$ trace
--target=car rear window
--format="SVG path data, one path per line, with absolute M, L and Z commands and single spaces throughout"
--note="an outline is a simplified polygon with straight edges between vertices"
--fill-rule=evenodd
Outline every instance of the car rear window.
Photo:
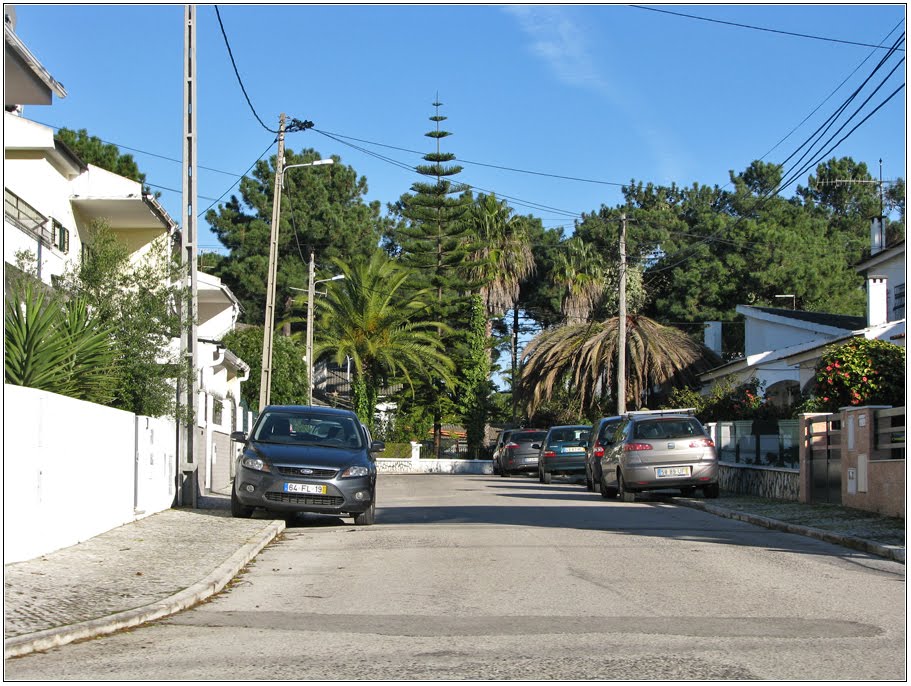
M 583 428 L 568 428 L 552 431 L 549 441 L 552 443 L 559 442 L 586 442 L 590 434 L 590 426 Z
M 599 440 L 603 442 L 606 438 L 610 438 L 615 434 L 617 429 L 621 422 L 620 419 L 616 421 L 610 422 L 605 423 L 601 428 L 599 436 Z
M 543 440 L 547 433 L 542 431 L 537 432 L 528 431 L 524 432 L 519 432 L 514 434 L 510 439 L 514 442 L 519 442 L 538 441 Z
M 696 419 L 656 419 L 635 422 L 633 437 L 637 439 L 661 439 L 682 438 L 705 435 L 701 425 Z

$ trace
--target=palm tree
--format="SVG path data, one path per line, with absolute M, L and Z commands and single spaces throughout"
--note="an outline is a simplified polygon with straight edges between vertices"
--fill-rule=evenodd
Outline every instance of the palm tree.
M 443 347 L 437 331 L 448 329 L 443 323 L 420 319 L 432 306 L 432 292 L 428 289 L 405 293 L 411 272 L 378 251 L 367 261 L 349 264 L 337 259 L 332 261 L 346 278 L 328 291 L 327 299 L 319 301 L 320 318 L 314 349 L 314 359 L 330 357 L 340 365 L 350 358 L 354 373 L 353 388 L 355 410 L 363 421 L 371 426 L 380 389 L 394 379 L 405 381 L 414 392 L 415 380 L 445 379 L 451 385 L 454 366 Z
M 577 324 L 588 319 L 604 294 L 607 287 L 605 267 L 593 244 L 586 242 L 574 236 L 564 243 L 566 249 L 558 253 L 555 258 L 553 275 L 555 283 L 564 287 L 566 291 L 562 304 L 563 315 L 568 323 Z
M 530 415 L 542 403 L 550 399 L 558 389 L 565 388 L 577 394 L 581 410 L 593 407 L 600 398 L 616 398 L 614 370 L 618 354 L 619 317 L 614 317 L 602 322 L 572 323 L 541 332 L 526 346 L 522 380 Z M 676 328 L 664 326 L 644 316 L 630 315 L 627 319 L 627 381 L 626 396 L 631 407 L 640 407 L 646 391 L 654 385 L 668 383 L 675 385 L 694 384 L 701 373 L 721 363 L 718 356 Z
M 535 267 L 534 258 L 522 218 L 515 215 L 505 201 L 498 201 L 494 194 L 479 196 L 471 211 L 470 218 L 473 230 L 482 247 L 473 255 L 473 263 L 477 265 L 472 271 L 472 280 L 481 283 L 480 292 L 489 317 L 502 316 L 507 310 L 516 306 L 521 282 L 534 273 Z

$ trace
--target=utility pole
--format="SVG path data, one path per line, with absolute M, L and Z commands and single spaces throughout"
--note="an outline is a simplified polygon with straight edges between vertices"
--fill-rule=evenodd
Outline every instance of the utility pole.
M 260 413 L 270 403 L 271 395 L 272 367 L 272 354 L 274 329 L 275 287 L 277 271 L 279 228 L 281 201 L 281 188 L 284 165 L 284 150 L 285 114 L 281 113 L 280 117 L 278 137 L 278 146 L 275 171 L 272 220 L 270 238 L 270 247 L 266 299 L 263 348 L 261 370 L 259 409 Z
M 626 335 L 627 331 L 626 284 L 627 273 L 626 264 L 626 239 L 627 221 L 626 214 L 622 212 L 621 217 L 620 246 L 620 273 L 619 296 L 619 316 L 617 383 L 617 413 L 622 414 L 626 412 Z
M 197 191 L 195 180 L 197 175 L 196 56 L 196 6 L 185 5 L 183 154 L 182 163 L 182 197 L 183 211 L 181 239 L 181 257 L 188 293 L 180 302 L 181 324 L 181 374 L 178 381 L 178 405 L 184 412 L 178 431 L 178 470 L 175 503 L 196 508 L 197 494 L 197 463 L 195 459 L 195 441 L 198 404 L 198 362 L 196 314 L 197 310 Z
M 308 405 L 312 406 L 313 390 L 313 325 L 314 317 L 313 313 L 315 293 L 315 270 L 314 253 L 311 251 L 309 266 L 308 291 L 307 323 L 306 342 L 307 373 L 308 395 Z

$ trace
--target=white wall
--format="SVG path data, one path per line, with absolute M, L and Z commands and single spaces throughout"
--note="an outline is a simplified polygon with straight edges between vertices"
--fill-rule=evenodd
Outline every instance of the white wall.
M 130 413 L 34 389 L 4 384 L 4 563 L 32 558 L 80 542 L 116 527 L 170 507 L 175 495 L 175 426 L 170 420 L 139 417 Z

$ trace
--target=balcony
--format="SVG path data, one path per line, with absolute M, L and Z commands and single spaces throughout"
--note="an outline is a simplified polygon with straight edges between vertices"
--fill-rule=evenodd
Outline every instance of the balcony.
M 4 209 L 5 219 L 26 233 L 34 237 L 48 248 L 55 247 L 55 232 L 54 221 L 50 218 L 44 216 L 23 200 L 9 190 L 5 188 L 5 202 Z

